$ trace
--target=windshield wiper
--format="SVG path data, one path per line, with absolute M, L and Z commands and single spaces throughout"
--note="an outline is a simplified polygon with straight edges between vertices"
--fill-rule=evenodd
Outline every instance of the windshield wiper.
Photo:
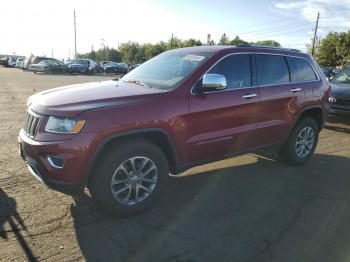
M 140 85 L 147 87 L 150 87 L 151 89 L 151 87 L 141 81 L 137 80 L 124 80 L 125 82 L 132 83 Z

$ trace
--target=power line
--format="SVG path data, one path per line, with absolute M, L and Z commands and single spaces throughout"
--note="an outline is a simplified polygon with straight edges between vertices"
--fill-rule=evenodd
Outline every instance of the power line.
M 289 34 L 299 32 L 304 32 L 306 31 L 303 27 L 303 29 L 294 30 L 278 33 L 277 34 L 275 33 L 267 34 L 263 35 L 259 35 L 256 37 L 261 38 L 265 38 L 266 40 L 266 37 L 273 37 Z
M 241 35 L 255 33 L 260 33 L 258 32 L 266 33 L 275 32 L 284 31 L 290 29 L 294 29 L 296 27 L 300 27 L 300 26 L 304 27 L 305 26 L 314 23 L 312 22 L 306 22 L 308 23 L 302 22 L 298 22 L 300 23 L 297 23 L 281 26 L 265 29 L 260 30 L 256 30 L 247 32 L 240 33 Z M 278 30 L 273 30 L 276 29 Z
M 252 27 L 258 27 L 262 25 L 270 24 L 281 21 L 286 21 L 286 18 L 280 18 L 282 19 L 278 19 L 265 22 L 254 24 L 242 26 L 236 27 L 232 27 L 233 30 L 235 28 L 238 29 Z M 301 18 L 304 16 L 297 16 Z

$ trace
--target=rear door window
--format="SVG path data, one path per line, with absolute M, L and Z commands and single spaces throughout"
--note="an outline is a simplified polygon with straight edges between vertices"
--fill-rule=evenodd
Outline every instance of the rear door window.
M 317 80 L 317 77 L 313 69 L 308 61 L 304 59 L 295 57 L 287 57 L 287 60 L 290 68 L 291 76 L 291 81 L 293 82 L 297 82 L 310 81 Z
M 242 88 L 251 87 L 252 83 L 251 82 L 252 77 L 251 76 L 251 59 L 249 54 L 238 54 L 236 55 L 231 55 L 225 58 L 216 64 L 208 73 L 211 74 L 220 74 L 226 76 L 227 85 L 227 89 L 237 89 Z
M 289 77 L 289 72 L 287 64 L 284 56 L 277 55 L 257 54 L 256 57 L 257 79 L 258 85 L 268 85 L 285 84 L 290 82 Z

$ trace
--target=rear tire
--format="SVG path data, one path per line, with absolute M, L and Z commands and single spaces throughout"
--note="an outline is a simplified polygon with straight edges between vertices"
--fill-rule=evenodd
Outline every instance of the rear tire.
M 304 117 L 297 123 L 289 137 L 287 141 L 280 151 L 279 154 L 280 159 L 288 164 L 293 165 L 300 165 L 308 161 L 314 152 L 317 145 L 319 134 L 319 128 L 316 122 L 313 118 L 308 117 Z
M 169 174 L 169 170 L 167 160 L 163 153 L 157 146 L 150 142 L 142 139 L 136 139 L 123 142 L 114 149 L 109 149 L 103 156 L 101 162 L 97 167 L 94 173 L 89 186 L 92 197 L 98 207 L 108 214 L 115 216 L 124 217 L 136 214 L 147 208 L 155 201 L 167 184 Z

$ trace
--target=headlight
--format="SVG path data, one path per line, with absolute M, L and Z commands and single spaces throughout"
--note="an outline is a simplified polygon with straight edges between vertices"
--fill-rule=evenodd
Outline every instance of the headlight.
M 59 118 L 51 116 L 50 116 L 45 128 L 46 133 L 47 132 L 54 133 L 68 134 L 72 134 L 79 133 L 80 131 L 83 127 L 85 123 L 85 120 L 70 119 L 64 118 Z

